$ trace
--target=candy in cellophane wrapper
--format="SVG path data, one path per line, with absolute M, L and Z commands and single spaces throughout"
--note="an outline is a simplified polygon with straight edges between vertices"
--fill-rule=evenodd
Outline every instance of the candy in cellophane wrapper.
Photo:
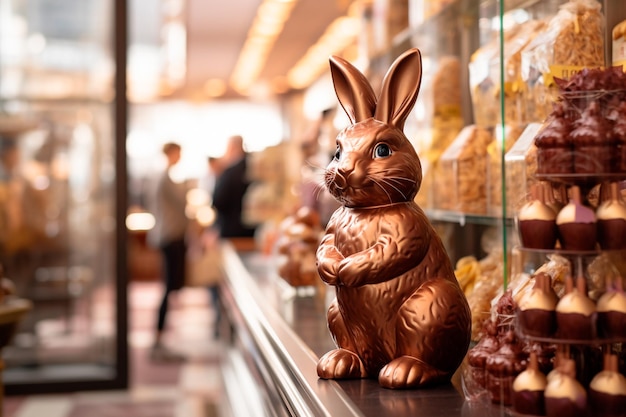
M 435 178 L 436 182 L 435 208 L 475 214 L 487 214 L 487 184 L 488 146 L 493 140 L 493 134 L 492 129 L 483 128 L 476 125 L 470 125 L 463 129 L 441 156 L 438 165 L 438 171 Z
M 542 126 L 538 123 L 532 123 L 527 125 L 522 133 L 505 155 L 505 172 L 507 184 L 506 190 L 507 208 L 507 217 L 512 218 L 527 201 L 526 197 L 529 193 L 531 188 L 537 181 L 535 176 L 537 167 L 536 150 L 534 143 L 535 136 Z
M 488 194 L 489 214 L 497 216 L 502 215 L 502 194 L 504 189 L 502 186 L 502 153 L 507 153 L 515 144 L 525 130 L 525 125 L 505 125 L 504 129 L 498 128 L 494 129 L 495 137 L 488 149 Z M 507 176 L 507 184 L 506 191 L 512 187 L 508 185 L 509 179 Z
M 613 27 L 612 34 L 612 66 L 621 66 L 626 71 L 626 20 L 624 20 Z
M 500 80 L 500 69 L 495 67 L 494 62 L 499 62 L 500 50 L 500 44 L 497 36 L 474 52 L 471 57 L 469 65 L 469 80 L 471 97 L 472 101 L 474 118 L 476 125 L 483 127 L 493 127 L 500 119 L 500 102 L 498 95 Z M 505 40 L 512 38 L 518 32 L 521 27 L 520 25 L 515 25 L 505 30 L 504 35 Z
M 423 73 L 422 88 L 415 110 L 405 124 L 405 131 L 417 150 L 421 160 L 423 177 L 421 186 L 415 200 L 421 208 L 431 208 L 435 207 L 434 196 L 435 178 L 438 174 L 438 163 L 442 154 L 455 138 L 463 127 L 463 117 L 461 99 L 461 69 L 458 57 L 450 55 L 445 55 L 436 60 L 434 74 Z
M 536 37 L 524 49 L 521 54 L 522 76 L 527 93 L 527 110 L 531 120 L 542 122 L 552 110 L 552 104 L 556 101 L 557 93 L 554 83 L 554 77 L 565 79 L 585 68 L 596 68 L 605 66 L 604 41 L 605 20 L 601 10 L 601 3 L 595 0 L 571 0 L 561 6 L 559 11 L 549 22 L 546 31 Z
M 519 24 L 519 29 L 513 36 L 505 37 L 505 43 L 502 52 L 503 65 L 504 91 L 503 103 L 504 123 L 507 125 L 522 125 L 534 121 L 533 117 L 527 114 L 528 110 L 525 101 L 526 88 L 521 75 L 521 58 L 523 49 L 537 36 L 545 31 L 546 25 L 546 20 L 532 19 Z M 500 67 L 499 57 L 491 61 L 492 73 L 499 73 Z M 501 93 L 496 96 L 498 102 L 502 102 Z

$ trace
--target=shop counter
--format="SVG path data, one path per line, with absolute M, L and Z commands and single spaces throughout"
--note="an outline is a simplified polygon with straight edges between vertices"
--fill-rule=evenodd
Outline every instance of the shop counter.
M 232 350 L 236 351 L 241 359 L 233 361 L 229 378 L 241 377 L 244 367 L 249 374 L 248 382 L 239 381 L 230 385 L 240 386 L 230 396 L 230 401 L 244 410 L 233 414 L 288 416 L 370 416 L 374 417 L 391 416 L 415 416 L 434 417 L 499 415 L 500 409 L 486 405 L 470 404 L 464 400 L 458 375 L 449 384 L 428 389 L 410 390 L 392 390 L 381 388 L 375 379 L 335 381 L 319 379 L 316 373 L 317 359 L 335 346 L 326 325 L 326 310 L 334 295 L 334 289 L 321 284 L 313 288 L 293 288 L 276 274 L 272 258 L 255 252 L 237 252 L 232 245 L 224 244 L 223 255 L 225 278 L 221 287 L 221 298 L 225 316 L 231 329 Z M 247 383 L 250 392 L 241 388 Z

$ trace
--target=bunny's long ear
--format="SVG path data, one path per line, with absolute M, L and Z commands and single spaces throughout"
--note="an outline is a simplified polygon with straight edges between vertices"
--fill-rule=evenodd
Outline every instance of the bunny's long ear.
M 337 56 L 331 56 L 329 60 L 332 78 L 335 91 L 338 99 L 342 107 L 353 124 L 369 118 L 373 116 L 376 105 L 376 97 L 370 84 L 363 74 L 359 70 L 346 60 Z
M 419 92 L 422 72 L 421 55 L 417 48 L 411 48 L 396 59 L 386 74 L 383 80 L 381 93 L 374 117 L 379 120 L 394 126 L 403 131 L 404 124 L 416 101 Z

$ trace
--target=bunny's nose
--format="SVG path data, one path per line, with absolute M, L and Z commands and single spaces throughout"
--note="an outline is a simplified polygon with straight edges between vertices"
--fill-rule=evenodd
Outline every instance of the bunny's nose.
M 338 189 L 342 190 L 346 188 L 347 184 L 346 176 L 342 170 L 337 170 L 337 172 L 333 180 L 337 189 Z
M 362 188 L 365 175 L 365 171 L 361 168 L 359 163 L 349 158 L 344 159 L 341 164 L 338 171 L 344 179 L 345 178 L 346 185 L 356 188 Z

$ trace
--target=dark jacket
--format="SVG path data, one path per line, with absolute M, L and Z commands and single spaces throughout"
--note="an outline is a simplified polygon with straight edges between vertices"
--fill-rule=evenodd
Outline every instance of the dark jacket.
M 242 220 L 243 202 L 244 196 L 250 183 L 246 174 L 247 166 L 247 160 L 245 156 L 238 162 L 226 168 L 216 180 L 213 196 L 213 205 L 217 213 L 217 219 L 216 224 L 221 236 L 225 238 L 238 237 L 250 237 L 254 236 L 255 228 L 244 225 Z

